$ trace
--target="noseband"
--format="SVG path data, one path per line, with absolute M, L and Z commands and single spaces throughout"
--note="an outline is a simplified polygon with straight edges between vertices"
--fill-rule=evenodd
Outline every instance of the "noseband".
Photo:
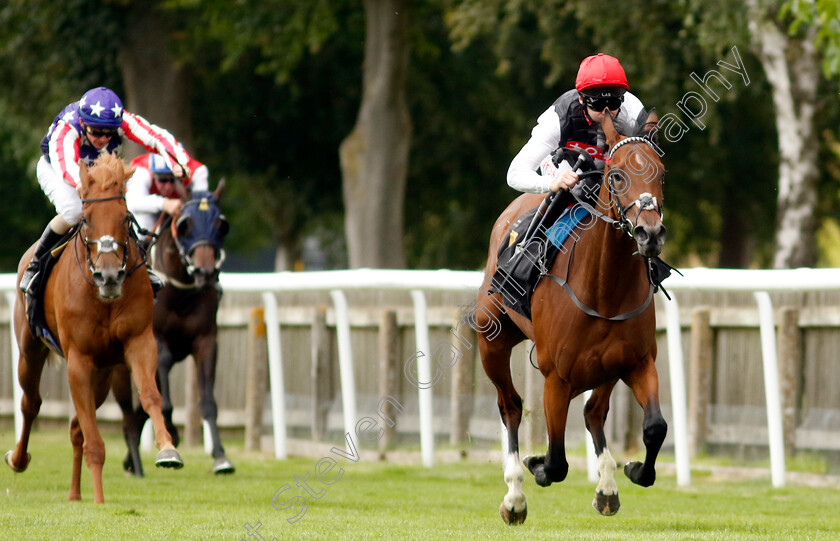
M 86 258 L 89 270 L 92 275 L 97 271 L 95 266 L 102 254 L 117 253 L 118 248 L 123 248 L 123 255 L 121 263 L 120 272 L 125 272 L 127 266 L 128 252 L 128 246 L 126 242 L 117 241 L 112 235 L 104 235 L 97 239 L 90 239 L 85 235 L 81 235 L 85 246 Z M 95 203 L 120 200 L 124 200 L 125 196 L 114 196 L 103 198 L 86 198 L 81 200 L 82 204 Z M 90 245 L 96 245 L 97 249 L 97 256 L 96 261 L 92 261 Z M 130 213 L 126 219 L 126 231 L 128 232 L 130 216 Z M 86 225 L 84 217 L 81 224 Z M 136 268 L 126 274 L 130 275 Z M 88 282 L 95 286 L 95 283 Z M 80 233 L 83 228 L 79 228 Z

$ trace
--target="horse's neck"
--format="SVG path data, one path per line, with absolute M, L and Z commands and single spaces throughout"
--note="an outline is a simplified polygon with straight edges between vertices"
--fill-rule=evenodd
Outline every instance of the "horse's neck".
M 644 259 L 634 253 L 637 249 L 636 242 L 624 232 L 599 219 L 596 224 L 584 232 L 578 243 L 576 261 L 572 263 L 570 274 L 581 273 L 588 285 L 587 289 L 592 290 L 594 294 L 601 293 L 598 298 L 615 300 L 620 304 L 626 296 L 610 294 L 610 292 L 618 290 L 626 292 L 632 297 L 634 291 L 638 291 L 637 295 L 644 297 L 648 292 L 648 282 Z M 610 207 L 610 211 L 605 213 L 615 220 L 614 207 Z

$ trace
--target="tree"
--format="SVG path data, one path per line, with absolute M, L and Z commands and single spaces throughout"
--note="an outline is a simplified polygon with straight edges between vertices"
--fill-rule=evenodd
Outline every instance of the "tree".
M 345 208 L 345 219 L 350 267 L 405 268 L 405 256 L 403 242 L 403 219 L 411 124 L 406 97 L 406 83 L 408 64 L 408 16 L 406 0 L 365 0 L 366 32 L 362 102 L 355 128 L 342 143 L 340 150 Z
M 817 212 L 818 146 L 815 142 L 815 117 L 819 64 L 815 45 L 816 27 L 808 26 L 799 37 L 788 36 L 786 26 L 778 17 L 779 3 L 765 4 L 756 0 L 746 0 L 749 27 L 755 53 L 759 58 L 772 89 L 779 153 L 777 218 L 776 223 L 776 246 L 773 264 L 774 268 L 791 268 L 815 265 L 817 260 L 816 233 L 819 221 Z

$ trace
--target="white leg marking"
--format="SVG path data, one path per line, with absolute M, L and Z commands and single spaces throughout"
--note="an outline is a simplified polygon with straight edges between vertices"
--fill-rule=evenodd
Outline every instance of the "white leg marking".
M 616 464 L 608 449 L 606 447 L 603 452 L 598 458 L 598 470 L 600 479 L 595 492 L 601 494 L 608 496 L 617 494 L 618 490 L 615 478 Z
M 503 502 L 505 507 L 508 511 L 518 513 L 523 511 L 526 507 L 526 498 L 522 487 L 524 478 L 524 474 L 522 466 L 519 459 L 519 453 L 515 452 L 506 454 L 504 469 L 504 477 L 505 481 L 508 486 L 508 491 L 504 498 Z

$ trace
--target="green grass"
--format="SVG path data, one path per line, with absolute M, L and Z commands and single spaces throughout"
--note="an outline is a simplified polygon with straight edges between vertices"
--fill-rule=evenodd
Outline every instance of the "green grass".
M 65 430 L 34 432 L 29 449 L 33 457 L 29 471 L 16 475 L 0 463 L 0 540 L 168 540 L 249 539 L 243 525 L 261 522 L 263 538 L 336 540 L 397 539 L 520 539 L 605 540 L 624 539 L 795 540 L 840 538 L 840 491 L 794 486 L 773 490 L 768 480 L 739 482 L 711 482 L 703 475 L 694 475 L 692 487 L 677 487 L 675 477 L 661 474 L 655 486 L 646 490 L 631 484 L 622 474 L 618 478 L 623 508 L 616 517 L 601 517 L 590 507 L 594 489 L 583 472 L 573 468 L 566 482 L 547 488 L 537 487 L 528 473 L 524 487 L 529 501 L 529 516 L 524 526 L 508 527 L 500 519 L 497 509 L 506 491 L 500 464 L 471 462 L 441 465 L 432 469 L 367 462 L 351 463 L 337 457 L 343 476 L 329 487 L 315 480 L 314 470 L 319 457 L 276 461 L 263 454 L 247 454 L 234 444 L 227 444 L 238 471 L 232 476 L 214 477 L 209 471 L 212 461 L 199 450 L 182 452 L 187 466 L 180 471 L 156 470 L 152 465 L 153 454 L 143 456 L 148 475 L 143 481 L 127 477 L 120 471 L 124 445 L 118 435 L 105 435 L 107 456 L 104 474 L 105 505 L 93 505 L 90 475 L 85 467 L 82 477 L 82 502 L 67 502 L 72 453 Z M 281 503 L 296 496 L 305 496 L 310 506 L 294 525 L 285 521 L 299 510 L 295 507 L 280 511 L 271 506 L 272 494 L 285 483 L 292 486 L 277 502 Z M 295 486 L 295 475 L 302 478 L 309 474 L 308 484 L 322 492 L 318 500 Z M 3 450 L 12 447 L 10 432 L 4 431 L 0 441 Z

